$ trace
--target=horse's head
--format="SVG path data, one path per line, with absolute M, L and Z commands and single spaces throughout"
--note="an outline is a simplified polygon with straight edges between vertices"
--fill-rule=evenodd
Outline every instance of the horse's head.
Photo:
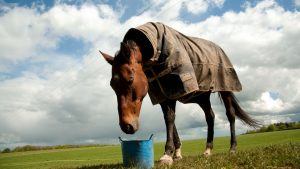
M 147 78 L 143 72 L 142 63 L 142 55 L 139 48 L 134 41 L 128 41 L 126 42 L 122 42 L 119 52 L 113 57 L 101 52 L 106 61 L 112 65 L 112 77 L 110 83 L 111 87 L 115 92 L 117 97 L 119 117 L 119 123 L 122 130 L 124 132 L 127 134 L 134 134 L 138 130 L 139 126 L 139 117 L 143 98 L 144 98 L 147 93 L 148 89 L 148 83 Z

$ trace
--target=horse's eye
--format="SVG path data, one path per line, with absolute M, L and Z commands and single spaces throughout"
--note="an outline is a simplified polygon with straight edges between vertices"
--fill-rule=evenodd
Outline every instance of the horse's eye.
M 114 74 L 116 75 L 113 75 L 113 79 L 116 81 L 118 81 L 120 78 L 118 74 Z
M 118 74 L 114 74 L 116 75 L 113 75 L 110 82 L 110 85 L 113 89 L 119 81 L 120 78 Z

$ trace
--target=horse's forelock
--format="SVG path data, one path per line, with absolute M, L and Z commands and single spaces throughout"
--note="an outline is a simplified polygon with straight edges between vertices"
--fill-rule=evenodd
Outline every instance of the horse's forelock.
M 118 51 L 117 52 L 115 56 L 114 63 L 115 66 L 123 65 L 122 64 L 130 63 L 130 54 L 126 55 L 121 51 L 120 50 Z
M 115 55 L 114 64 L 117 65 L 128 63 L 130 63 L 130 54 L 131 50 L 136 50 L 137 45 L 134 41 L 130 40 L 129 40 L 125 42 L 123 42 L 121 43 L 121 47 L 119 51 L 117 51 Z

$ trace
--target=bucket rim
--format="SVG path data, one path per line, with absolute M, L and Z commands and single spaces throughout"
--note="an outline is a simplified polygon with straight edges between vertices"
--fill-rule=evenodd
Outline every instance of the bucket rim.
M 123 141 L 127 142 L 131 142 L 129 141 L 135 142 L 148 141 L 153 141 L 153 139 L 152 139 L 154 134 L 151 134 L 149 138 L 150 139 L 146 139 L 142 140 L 143 139 L 139 140 L 140 139 L 132 140 L 125 140 L 120 137 L 121 136 L 118 137 L 120 142 L 125 142 Z

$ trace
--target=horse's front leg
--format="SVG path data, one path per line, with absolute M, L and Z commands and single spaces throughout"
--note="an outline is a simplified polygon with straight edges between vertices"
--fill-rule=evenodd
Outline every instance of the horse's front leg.
M 182 159 L 181 148 L 181 144 L 180 140 L 176 127 L 175 123 L 174 125 L 173 132 L 173 140 L 175 148 L 175 152 L 173 156 L 173 160 L 177 161 Z
M 173 154 L 175 150 L 174 139 L 174 129 L 175 123 L 174 125 L 175 119 L 175 112 L 176 100 L 168 100 L 160 104 L 164 115 L 165 125 L 166 125 L 167 135 L 166 134 L 167 140 L 165 146 L 165 151 L 164 155 L 160 158 L 160 162 L 163 164 L 166 164 L 171 165 L 173 162 Z

